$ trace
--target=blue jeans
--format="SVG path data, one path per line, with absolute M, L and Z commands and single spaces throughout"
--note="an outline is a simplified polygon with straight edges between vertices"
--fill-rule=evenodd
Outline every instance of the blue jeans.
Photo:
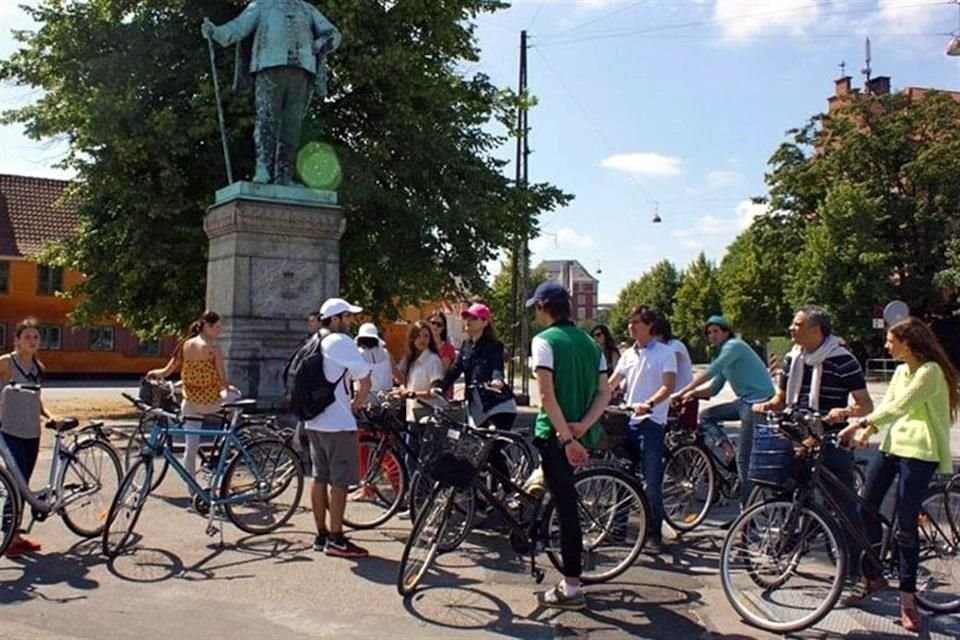
M 651 510 L 651 521 L 649 525 L 649 533 L 652 538 L 659 541 L 661 537 L 661 529 L 664 516 L 662 485 L 664 466 L 664 426 L 648 418 L 636 423 L 631 422 L 627 429 L 627 441 L 635 458 L 641 463 L 645 484 L 645 491 Z
M 731 402 L 715 405 L 704 410 L 700 415 L 700 420 L 705 430 L 722 430 L 722 422 L 740 420 L 741 428 L 736 458 L 740 488 L 740 499 L 741 507 L 745 506 L 752 488 L 749 479 L 749 465 L 753 442 L 754 415 L 751 408 L 753 404 L 738 398 Z
M 897 479 L 897 541 L 899 556 L 899 587 L 902 592 L 915 593 L 919 550 L 917 519 L 931 479 L 937 467 L 937 463 L 907 458 L 882 453 L 869 463 L 866 474 L 863 499 L 866 504 L 878 511 L 891 484 Z M 881 541 L 882 532 L 881 523 L 869 509 L 861 508 L 861 515 L 867 539 L 874 545 Z M 881 572 L 871 563 L 865 563 L 864 572 L 866 578 L 873 579 L 881 577 Z

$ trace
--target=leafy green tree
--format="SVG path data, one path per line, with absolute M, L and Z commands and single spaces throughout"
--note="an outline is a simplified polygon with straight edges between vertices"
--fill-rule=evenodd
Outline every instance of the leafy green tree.
M 484 297 L 493 314 L 495 331 L 509 352 L 511 347 L 512 337 L 512 328 L 510 322 L 512 275 L 510 266 L 511 262 L 509 258 L 501 262 L 501 268 L 499 272 L 494 278 Z M 538 286 L 547 279 L 546 270 L 542 267 L 536 267 L 528 273 L 528 285 L 523 299 L 529 297 Z
M 675 294 L 680 284 L 680 275 L 674 265 L 668 259 L 663 259 L 638 278 L 628 283 L 619 293 L 617 301 L 611 309 L 609 315 L 609 327 L 617 339 L 629 339 L 626 326 L 630 309 L 638 305 L 645 304 L 654 307 L 669 318 L 673 312 Z
M 18 33 L 21 49 L 0 64 L 0 80 L 36 87 L 44 93 L 35 104 L 6 112 L 3 121 L 24 123 L 31 138 L 65 137 L 71 148 L 62 165 L 77 171 L 76 197 L 81 221 L 79 232 L 45 257 L 88 276 L 75 293 L 84 295 L 75 317 L 78 321 L 114 314 L 129 327 L 155 334 L 179 329 L 204 305 L 207 240 L 201 226 L 205 209 L 225 180 L 207 46 L 198 29 L 205 15 L 220 24 L 237 15 L 243 3 L 218 0 L 46 0 L 28 11 L 41 26 L 35 34 Z M 460 75 L 461 63 L 478 61 L 474 18 L 507 6 L 491 0 L 409 1 L 399 2 L 316 2 L 344 34 L 344 44 L 331 59 L 330 96 L 324 101 L 314 100 L 305 123 L 307 139 L 330 141 L 336 148 L 346 177 L 339 193 L 348 224 L 342 245 L 342 292 L 376 312 L 458 290 L 482 290 L 486 278 L 484 264 L 521 233 L 536 234 L 536 215 L 566 203 L 570 197 L 548 184 L 517 185 L 504 176 L 504 162 L 493 155 L 506 140 L 487 124 L 507 120 L 518 103 L 532 104 L 531 98 L 500 90 L 482 73 Z M 250 93 L 236 94 L 221 87 L 235 170 L 239 178 L 252 175 L 254 105 Z M 233 76 L 233 50 L 217 51 L 220 82 Z
M 705 321 L 708 317 L 721 312 L 721 290 L 717 269 L 702 252 L 684 271 L 674 301 L 674 311 L 671 322 L 674 333 L 686 342 L 694 361 L 702 361 L 706 358 L 707 346 L 703 330 Z
M 814 221 L 806 227 L 803 246 L 796 258 L 794 268 L 787 278 L 787 293 L 794 307 L 815 303 L 831 312 L 836 332 L 840 335 L 862 337 L 871 331 L 872 310 L 878 301 L 888 300 L 893 294 L 893 287 L 888 277 L 891 261 L 890 249 L 872 231 L 872 222 L 878 217 L 878 203 L 868 196 L 865 188 L 840 182 L 831 188 Z
M 940 297 L 931 284 L 952 274 L 951 240 L 960 236 L 960 121 L 960 103 L 944 93 L 932 91 L 919 95 L 860 96 L 830 114 L 812 117 L 802 128 L 790 131 L 791 140 L 780 146 L 771 159 L 772 170 L 767 177 L 772 215 L 799 240 L 797 264 L 785 256 L 783 269 L 797 272 L 789 278 L 791 301 L 814 301 L 835 306 L 852 339 L 865 338 L 871 331 L 867 321 L 873 307 L 895 297 L 906 301 L 914 313 L 923 315 Z M 855 301 L 837 300 L 847 294 L 854 295 Z
M 791 314 L 791 308 L 785 295 L 784 288 L 789 270 L 783 267 L 790 264 L 797 244 L 789 241 L 787 232 L 774 217 L 769 216 L 758 220 L 738 236 L 728 248 L 719 268 L 718 276 L 722 287 L 722 306 L 727 317 L 747 340 L 765 342 L 770 336 L 785 335 Z

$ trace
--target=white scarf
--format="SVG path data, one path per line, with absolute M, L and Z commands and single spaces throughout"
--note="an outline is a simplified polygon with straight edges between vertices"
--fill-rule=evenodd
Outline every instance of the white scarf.
M 791 360 L 787 383 L 786 396 L 787 405 L 791 407 L 797 405 L 803 380 L 804 366 L 813 367 L 808 401 L 809 407 L 815 411 L 819 411 L 819 396 L 822 376 L 823 362 L 829 358 L 849 353 L 835 336 L 830 335 L 826 338 L 819 348 L 811 353 L 804 352 L 799 345 L 794 345 L 789 354 Z

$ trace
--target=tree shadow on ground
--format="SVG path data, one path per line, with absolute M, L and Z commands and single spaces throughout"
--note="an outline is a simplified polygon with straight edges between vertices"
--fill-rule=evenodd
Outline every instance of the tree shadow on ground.
M 92 567 L 104 562 L 99 539 L 80 541 L 63 553 L 32 553 L 16 559 L 9 559 L 10 566 L 0 567 L 0 605 L 27 601 L 36 598 L 40 598 L 52 603 L 65 603 L 88 598 L 81 592 L 98 588 L 100 583 L 87 577 Z M 59 598 L 44 595 L 43 586 L 62 585 L 78 590 L 77 594 Z M 11 579 L 7 576 L 18 576 Z

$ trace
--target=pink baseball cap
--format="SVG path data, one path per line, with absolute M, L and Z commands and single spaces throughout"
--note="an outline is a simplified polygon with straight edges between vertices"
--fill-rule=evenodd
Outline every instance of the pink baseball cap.
M 490 321 L 492 315 L 490 309 L 486 305 L 479 303 L 474 303 L 466 310 L 461 313 L 461 318 L 466 318 L 471 317 L 487 321 Z

